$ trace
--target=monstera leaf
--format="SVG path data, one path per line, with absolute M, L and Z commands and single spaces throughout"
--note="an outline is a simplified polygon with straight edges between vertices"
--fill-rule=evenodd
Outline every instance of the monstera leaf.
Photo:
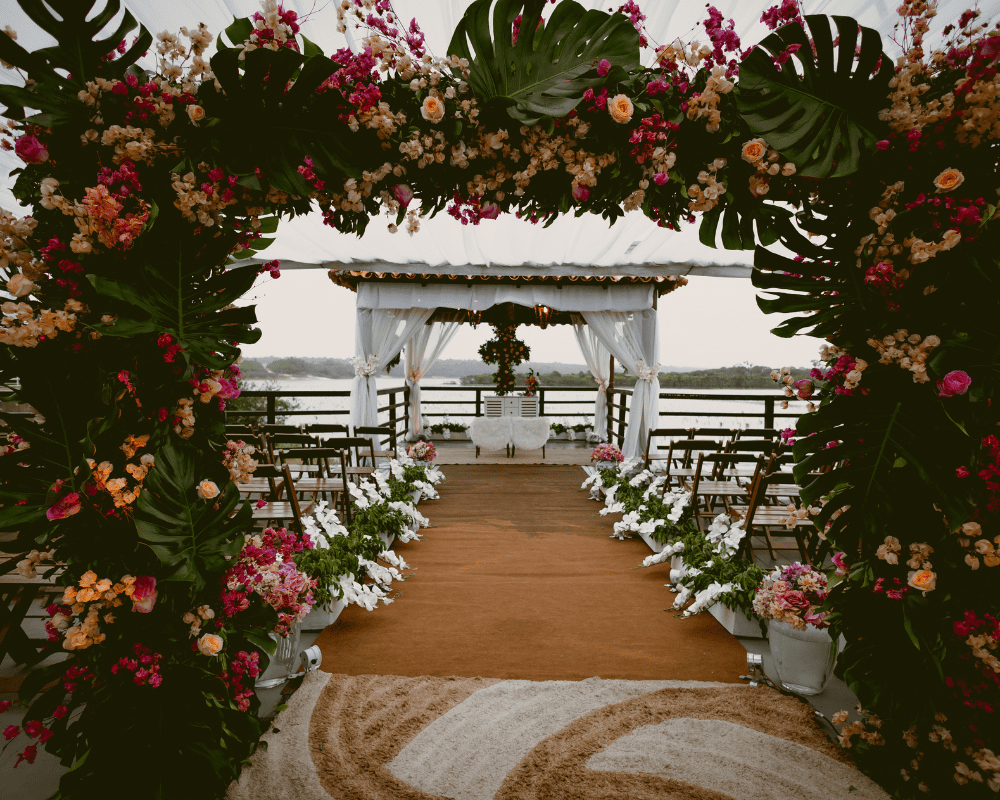
M 751 131 L 796 164 L 800 175 L 819 178 L 849 175 L 858 170 L 865 155 L 873 150 L 879 128 L 878 111 L 885 106 L 893 70 L 891 59 L 882 52 L 880 35 L 872 29 L 860 27 L 852 17 L 833 16 L 839 36 L 835 47 L 829 17 L 809 14 L 806 19 L 813 40 L 797 22 L 785 26 L 766 37 L 742 63 L 740 70 L 738 109 Z M 793 52 L 782 65 L 775 62 L 777 57 Z M 792 65 L 799 64 L 801 75 Z
M 597 75 L 594 67 L 603 59 L 624 70 L 639 68 L 639 35 L 625 16 L 593 10 L 586 11 L 579 3 L 566 0 L 558 4 L 544 26 L 536 30 L 535 23 L 541 15 L 546 0 L 478 0 L 467 9 L 452 38 L 448 53 L 467 58 L 470 63 L 470 84 L 480 102 L 507 105 L 510 116 L 526 124 L 534 124 L 542 118 L 563 116 L 579 104 L 586 89 L 603 86 L 608 78 Z M 522 19 L 516 44 L 512 44 L 512 26 L 519 13 Z M 492 36 L 490 28 L 490 13 L 492 8 Z
M 239 554 L 243 543 L 241 532 L 248 526 L 252 512 L 248 503 L 230 517 L 240 502 L 239 489 L 229 481 L 216 501 L 198 499 L 195 488 L 199 479 L 209 467 L 207 456 L 189 446 L 173 443 L 156 453 L 156 464 L 147 477 L 136 504 L 135 524 L 139 538 L 150 546 L 165 568 L 173 569 L 166 580 L 191 582 L 196 590 L 204 588 L 206 575 L 218 574 L 225 569 L 228 558 Z

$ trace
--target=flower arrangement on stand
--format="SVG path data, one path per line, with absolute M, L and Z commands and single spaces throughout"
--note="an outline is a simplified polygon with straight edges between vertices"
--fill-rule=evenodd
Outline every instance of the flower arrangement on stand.
M 512 369 L 530 357 L 530 348 L 515 337 L 517 325 L 512 324 L 498 324 L 493 326 L 496 336 L 484 343 L 478 351 L 484 363 L 498 365 L 494 377 L 497 395 L 507 395 L 516 389 L 516 379 Z
M 408 446 L 406 450 L 407 455 L 415 461 L 426 462 L 432 461 L 436 456 L 436 448 L 432 442 L 421 440 L 420 440 Z
M 531 397 L 535 394 L 539 381 L 535 374 L 533 369 L 529 369 L 528 374 L 525 379 L 525 390 L 523 394 L 526 397 Z
M 590 456 L 592 461 L 601 462 L 615 462 L 619 463 L 624 461 L 624 457 L 617 445 L 607 443 L 603 443 L 593 449 Z

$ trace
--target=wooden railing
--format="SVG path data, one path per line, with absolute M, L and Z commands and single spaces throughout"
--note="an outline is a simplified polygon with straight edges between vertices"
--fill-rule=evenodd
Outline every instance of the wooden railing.
M 786 398 L 780 395 L 678 393 L 660 391 L 660 418 L 681 417 L 738 418 L 772 429 L 780 422 L 797 418 L 798 413 L 778 411 L 777 405 Z M 243 395 L 266 398 L 266 410 L 233 412 L 243 416 L 254 416 L 273 424 L 278 416 L 329 416 L 340 422 L 347 422 L 350 392 L 346 390 L 246 390 Z M 422 415 L 430 420 L 472 418 L 484 414 L 484 396 L 495 394 L 495 387 L 487 385 L 456 385 L 422 385 Z M 551 386 L 538 388 L 540 414 L 585 420 L 593 416 L 594 387 Z M 404 386 L 378 389 L 380 424 L 391 426 L 400 434 L 405 434 L 409 426 L 409 389 Z M 606 433 L 609 441 L 623 443 L 633 389 L 629 388 L 608 389 L 608 424 Z M 675 410 L 670 408 L 670 400 L 729 401 L 755 401 L 764 403 L 764 410 Z M 310 409 L 278 410 L 277 401 L 279 397 L 300 398 L 344 398 L 343 409 Z M 467 395 L 467 399 L 437 399 L 434 395 L 447 392 Z M 579 393 L 580 399 L 564 399 L 567 393 Z

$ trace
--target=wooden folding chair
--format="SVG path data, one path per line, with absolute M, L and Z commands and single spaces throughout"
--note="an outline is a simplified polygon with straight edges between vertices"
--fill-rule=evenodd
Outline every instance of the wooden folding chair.
M 258 429 L 266 435 L 281 434 L 302 434 L 302 426 L 288 424 L 268 423 L 264 423 L 258 426 Z
M 744 515 L 744 528 L 747 532 L 744 542 L 745 547 L 752 549 L 752 539 L 755 527 L 760 530 L 760 535 L 764 540 L 771 560 L 770 567 L 778 563 L 777 551 L 794 550 L 803 563 L 812 563 L 807 539 L 811 539 L 810 531 L 816 531 L 812 521 L 809 517 L 802 519 L 796 518 L 791 528 L 786 525 L 791 515 L 787 500 L 798 498 L 799 488 L 792 473 L 779 471 L 768 474 L 761 474 L 751 492 L 749 504 L 745 509 L 734 507 L 734 511 Z M 780 499 L 786 502 L 773 502 Z
M 298 432 L 293 433 L 261 433 L 269 462 L 276 463 L 276 451 L 296 447 L 314 447 L 319 446 L 319 439 L 315 436 Z M 302 472 L 315 472 L 311 469 L 306 469 Z
M 268 500 L 260 507 L 254 506 L 249 532 L 251 533 L 258 527 L 267 527 L 269 523 L 293 523 L 284 527 L 291 527 L 301 534 L 303 531 L 302 516 L 312 511 L 315 502 L 300 503 L 297 490 L 287 465 L 259 465 L 255 473 L 260 480 L 268 480 L 273 489 Z M 283 501 L 279 498 L 284 491 L 287 499 Z
M 350 508 L 349 499 L 346 495 L 347 471 L 347 455 L 343 449 L 325 447 L 303 448 L 299 451 L 281 451 L 283 456 L 287 453 L 291 453 L 290 458 L 301 452 L 302 456 L 310 458 L 320 469 L 313 476 L 294 478 L 294 486 L 301 502 L 307 494 L 315 503 L 325 496 L 328 502 L 337 510 L 345 524 L 350 520 Z M 289 464 L 288 469 L 293 469 Z
M 749 428 L 738 430 L 735 438 L 738 440 L 743 439 L 776 439 L 780 436 L 780 432 L 773 428 L 756 428 L 754 429 Z
M 245 440 L 249 439 L 256 440 L 257 435 L 252 426 L 244 424 L 225 424 L 225 433 L 230 438 L 240 438 Z
M 366 477 L 371 477 L 376 469 L 374 465 L 365 463 L 365 454 L 374 452 L 373 440 L 369 437 L 355 436 L 329 438 L 321 440 L 321 448 L 332 448 L 345 451 L 345 471 L 346 479 L 358 483 Z
M 725 474 L 727 470 L 732 470 L 735 463 L 753 463 L 755 468 L 752 478 L 763 468 L 763 457 L 746 456 L 742 454 L 700 452 L 691 482 L 692 500 L 692 509 L 700 528 L 702 519 L 712 520 L 720 511 L 717 506 L 720 500 L 724 510 L 728 511 L 734 499 L 749 497 L 752 484 L 742 483 L 734 476 L 730 477 Z M 704 508 L 699 508 L 699 500 L 703 501 Z
M 779 443 L 771 439 L 753 439 L 747 438 L 741 439 L 737 438 L 729 442 L 726 446 L 725 451 L 732 453 L 750 453 L 756 455 L 761 455 L 768 457 L 774 453 L 779 446 Z
M 676 439 L 692 439 L 691 430 L 682 428 L 660 428 L 650 430 L 647 435 L 647 439 L 644 458 L 644 465 L 646 469 L 651 469 L 651 463 L 654 461 L 665 460 L 664 456 L 657 455 L 653 454 L 653 439 L 667 438 L 669 441 L 667 445 L 657 444 L 656 450 L 661 451 L 669 449 L 669 444 Z
M 48 595 L 62 595 L 62 588 L 58 584 L 58 574 L 45 577 L 40 574 L 33 578 L 25 578 L 16 571 L 16 564 L 23 554 L 0 560 L 0 662 L 9 654 L 15 664 L 32 666 L 46 657 L 48 640 L 30 637 L 20 625 L 37 599 L 43 608 L 48 604 Z M 50 568 L 42 567 L 39 572 L 48 572 Z
M 371 436 L 376 449 L 372 452 L 360 454 L 365 458 L 373 458 L 373 465 L 378 458 L 392 459 L 396 458 L 397 448 L 397 432 L 393 426 L 360 426 L 355 429 L 355 436 Z M 381 449 L 385 444 L 389 444 L 389 449 Z
M 664 482 L 661 490 L 664 494 L 669 485 L 678 488 L 687 488 L 690 480 L 694 475 L 695 469 L 692 465 L 695 453 L 702 451 L 714 453 L 722 452 L 722 443 L 717 441 L 690 439 L 688 440 L 676 440 L 671 442 L 666 459 L 667 463 Z

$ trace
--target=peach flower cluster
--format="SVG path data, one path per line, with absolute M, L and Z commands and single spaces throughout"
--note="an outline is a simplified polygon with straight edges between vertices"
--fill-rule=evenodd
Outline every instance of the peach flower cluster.
M 102 642 L 107 636 L 100 631 L 100 621 L 109 624 L 114 622 L 113 609 L 122 605 L 122 595 L 131 597 L 135 589 L 136 578 L 128 574 L 115 584 L 109 579 L 101 579 L 91 570 L 79 578 L 78 587 L 66 587 L 61 604 L 70 606 L 73 617 L 82 617 L 74 626 L 69 626 L 70 619 L 58 614 L 51 620 L 54 628 L 66 631 L 62 646 L 67 650 L 81 650 Z
M 769 149 L 765 140 L 761 138 L 755 138 L 743 144 L 741 155 L 743 160 L 754 166 L 756 171 L 749 179 L 749 187 L 754 196 L 762 196 L 768 193 L 770 178 L 780 174 L 787 177 L 796 173 L 796 166 L 793 162 L 780 163 L 781 157 L 777 150 Z
M 984 537 L 981 525 L 975 521 L 967 521 L 956 531 L 957 542 L 966 552 L 964 559 L 965 563 L 973 570 L 978 570 L 980 566 L 993 567 L 1000 565 L 1000 536 L 996 536 L 992 541 Z
M 189 632 L 189 636 L 196 637 L 201 634 L 202 625 L 216 616 L 214 611 L 209 605 L 203 605 L 195 609 L 184 614 L 181 621 L 190 626 Z
M 37 577 L 37 570 L 38 566 L 41 561 L 53 561 L 55 558 L 55 550 L 44 551 L 40 551 L 33 549 L 21 560 L 17 564 L 17 570 L 20 575 L 25 578 L 33 578 Z
M 123 508 L 132 504 L 138 497 L 141 492 L 141 486 L 148 472 L 155 464 L 155 457 L 148 453 L 141 456 L 138 463 L 126 463 L 125 470 L 135 483 L 130 486 L 126 477 L 110 477 L 115 467 L 110 461 L 103 461 L 98 464 L 95 460 L 89 458 L 87 463 L 91 471 L 93 483 L 96 490 L 106 492 L 111 496 L 115 508 Z M 120 448 L 126 452 L 128 458 L 132 458 L 141 445 L 137 446 L 127 440 Z M 148 441 L 149 436 L 137 437 Z
M 37 346 L 39 342 L 56 337 L 60 332 L 71 333 L 75 331 L 78 320 L 77 313 L 88 311 L 86 306 L 71 297 L 66 301 L 62 310 L 44 308 L 34 309 L 29 303 L 8 301 L 0 304 L 2 315 L 0 319 L 0 343 L 11 346 L 32 348 Z
M 256 451 L 255 447 L 247 444 L 241 440 L 229 440 L 226 445 L 223 463 L 229 471 L 231 479 L 237 483 L 248 483 L 252 474 L 257 468 L 258 462 L 252 457 Z
M 926 361 L 931 351 L 941 344 L 941 339 L 934 334 L 923 338 L 918 334 L 911 334 L 905 329 L 899 329 L 893 334 L 887 334 L 881 341 L 873 338 L 866 342 L 879 353 L 879 364 L 890 364 L 897 361 L 900 367 L 913 373 L 913 383 L 925 383 L 930 380 L 926 371 Z

